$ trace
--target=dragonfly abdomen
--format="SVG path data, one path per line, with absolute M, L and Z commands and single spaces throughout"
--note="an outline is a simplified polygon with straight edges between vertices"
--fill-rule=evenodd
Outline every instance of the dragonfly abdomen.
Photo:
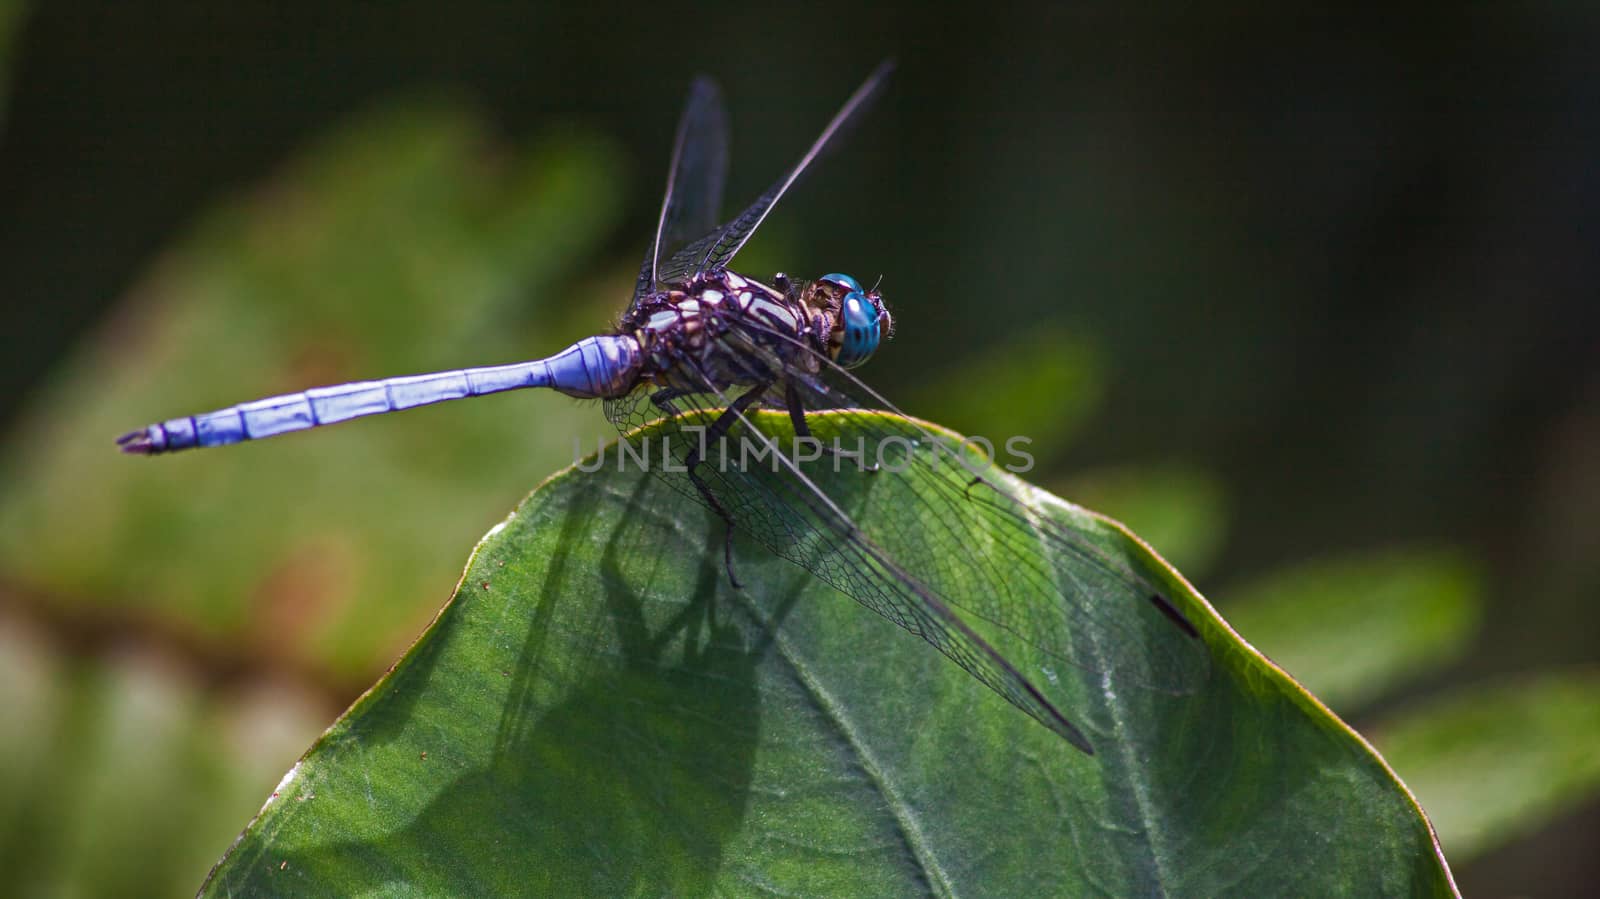
M 160 454 L 184 449 L 226 445 L 444 401 L 517 389 L 543 387 L 581 398 L 620 396 L 632 390 L 643 362 L 636 339 L 626 335 L 604 335 L 587 338 L 548 358 L 500 366 L 483 367 L 342 384 L 248 402 L 220 410 L 168 420 L 122 436 L 118 441 L 125 453 Z

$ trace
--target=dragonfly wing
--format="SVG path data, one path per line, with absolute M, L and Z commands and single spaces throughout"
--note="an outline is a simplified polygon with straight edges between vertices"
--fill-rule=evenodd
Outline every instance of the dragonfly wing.
M 877 67 L 846 102 L 794 167 L 735 218 L 676 253 L 658 268 L 657 277 L 660 283 L 682 283 L 696 273 L 715 270 L 727 266 L 750 238 L 776 204 L 808 168 L 827 151 L 837 146 L 841 138 L 859 123 L 872 103 L 882 92 L 893 69 L 893 61 L 886 61 Z
M 797 339 L 763 327 L 764 339 L 789 341 L 795 357 L 808 359 L 808 366 L 791 366 L 786 376 L 808 411 L 828 411 L 821 419 L 853 452 L 859 439 L 874 463 L 883 450 L 896 474 L 872 486 L 872 503 L 914 514 L 921 532 L 915 538 L 880 532 L 873 537 L 962 614 L 992 625 L 1029 646 L 1039 657 L 1093 675 L 1114 675 L 1123 683 L 1154 693 L 1185 696 L 1209 677 L 1209 657 L 1195 627 L 1170 600 L 1166 588 L 1137 573 L 1046 511 L 987 455 L 989 449 L 909 417 L 863 381 Z M 976 582 L 992 585 L 987 591 L 964 590 L 955 585 Z M 1183 639 L 1149 642 L 1149 634 L 1179 635 Z M 1037 547 L 1017 540 L 1019 534 L 1035 534 Z M 1055 596 L 1054 602 L 1040 602 L 1039 596 Z
M 757 468 L 754 473 L 714 463 L 696 471 L 739 529 L 751 534 L 776 555 L 796 563 L 904 629 L 923 638 L 987 686 L 1081 750 L 1093 755 L 1093 745 L 1038 687 L 941 600 L 860 532 L 847 513 L 802 477 Z M 730 398 L 715 393 L 679 394 L 667 402 L 672 415 L 667 420 L 673 454 L 682 463 L 688 449 L 698 445 L 700 431 L 721 416 Z M 662 417 L 649 399 L 637 396 L 607 402 L 608 413 L 626 433 L 634 423 Z M 681 470 L 652 468 L 675 488 L 704 505 L 706 501 Z M 758 433 L 745 419 L 745 431 Z
M 861 407 L 840 386 L 796 368 L 786 375 L 808 404 L 833 411 L 807 417 L 820 440 L 839 438 L 845 451 L 875 454 L 885 445 L 904 451 L 892 469 L 873 473 L 832 455 L 794 466 L 795 447 L 773 447 L 759 427 L 772 419 L 751 411 L 697 473 L 737 529 L 934 647 L 991 689 L 1078 747 L 1091 752 L 1089 739 L 1061 712 L 1092 692 L 1124 687 L 1151 695 L 1188 695 L 1209 678 L 1210 664 L 1205 644 L 1156 587 L 1111 558 L 1000 476 L 981 482 L 952 455 L 959 440 L 892 413 Z M 699 446 L 699 431 L 720 416 L 731 397 L 708 388 L 703 393 L 674 396 L 668 404 L 674 446 Z M 625 430 L 665 414 L 645 397 L 608 403 L 608 415 Z M 683 493 L 704 503 L 697 489 L 678 471 L 659 472 Z M 727 352 L 748 353 L 737 330 L 728 336 Z M 777 450 L 777 457 L 746 458 L 764 446 Z M 915 520 L 915 529 L 893 525 Z
M 728 120 L 720 90 L 710 78 L 701 75 L 692 82 L 684 110 L 677 127 L 668 177 L 653 242 L 642 263 L 633 300 L 634 304 L 661 284 L 659 264 L 688 240 L 703 236 L 715 228 L 720 214 L 728 163 Z
M 705 249 L 715 243 L 721 233 L 715 231 L 688 245 L 660 264 L 658 271 L 659 284 L 680 285 L 687 283 L 693 274 L 699 271 L 698 260 L 703 256 Z
M 725 446 L 712 446 L 697 475 L 738 530 L 938 649 L 991 689 L 1081 749 L 1090 750 L 1089 738 L 1061 712 L 1110 692 L 1182 697 L 1201 689 L 1211 672 L 1209 649 L 1161 589 L 1061 521 L 1061 510 L 1046 509 L 1006 478 L 973 470 L 959 438 L 895 414 L 857 404 L 878 400 L 868 389 L 849 396 L 841 387 L 796 368 L 786 375 L 806 404 L 827 412 L 805 419 L 823 444 L 875 458 L 887 448 L 883 470 L 869 472 L 843 457 L 805 453 L 814 460 L 796 465 L 797 447 L 775 444 L 762 429 L 775 413 L 745 413 Z M 693 448 L 734 397 L 706 385 L 700 394 L 675 394 L 663 409 L 644 396 L 613 400 L 605 410 L 624 432 L 668 414 L 674 447 Z M 695 501 L 707 502 L 680 470 L 657 471 Z M 726 352 L 750 353 L 733 331 Z M 875 521 L 906 521 L 909 514 L 918 526 L 874 526 Z M 781 403 L 780 386 L 764 402 Z

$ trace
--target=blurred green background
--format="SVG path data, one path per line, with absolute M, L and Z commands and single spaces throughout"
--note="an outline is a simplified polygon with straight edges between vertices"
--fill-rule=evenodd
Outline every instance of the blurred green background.
M 1467 895 L 1573 895 L 1600 878 L 1600 639 L 1600 253 L 1600 19 L 1561 3 L 1368 17 L 1287 18 L 1235 3 L 1129 17 L 1028 6 L 960 10 L 825 3 L 778 14 L 753 5 L 380 4 L 332 12 L 323 4 L 0 4 L 0 340 L 0 858 L 19 895 L 161 895 L 192 890 L 312 737 L 399 655 L 448 595 L 474 541 L 544 477 L 609 433 L 597 405 L 508 394 L 173 460 L 121 459 L 110 442 L 123 429 L 310 384 L 535 357 L 606 326 L 622 306 L 654 219 L 678 105 L 693 72 L 722 81 L 733 119 L 732 203 L 742 204 L 778 175 L 879 58 L 900 59 L 892 90 L 859 133 L 781 206 L 740 261 L 747 272 L 881 274 L 898 333 L 865 373 L 907 411 L 974 434 L 1034 437 L 1035 483 L 1124 520 L 1175 563 L 1249 638 L 1375 741 L 1430 812 Z

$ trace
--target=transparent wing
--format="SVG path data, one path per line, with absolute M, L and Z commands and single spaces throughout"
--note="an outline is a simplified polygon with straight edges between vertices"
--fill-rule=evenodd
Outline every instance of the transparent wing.
M 809 167 L 828 150 L 838 145 L 839 139 L 860 122 L 868 108 L 881 93 L 893 68 L 893 61 L 886 61 L 879 65 L 847 101 L 793 168 L 734 219 L 679 251 L 657 268 L 657 282 L 665 284 L 683 283 L 696 273 L 726 267 L 754 233 L 775 205 Z
M 933 586 L 970 580 L 988 583 L 992 589 L 947 597 L 952 605 L 1024 642 L 1043 657 L 1093 675 L 1114 674 L 1120 682 L 1153 692 L 1175 695 L 1191 693 L 1209 674 L 1209 659 L 1194 627 L 1167 597 L 1166 590 L 1109 556 L 1086 537 L 1044 514 L 984 453 L 955 435 L 918 423 L 852 374 L 816 353 L 820 376 L 791 368 L 787 375 L 808 410 L 831 410 L 819 418 L 853 450 L 857 435 L 865 435 L 867 451 L 890 442 L 889 465 L 902 473 L 873 485 L 874 503 L 914 512 L 921 532 L 913 539 L 880 531 L 872 536 Z M 1016 544 L 1015 534 L 1036 532 L 1048 558 L 1043 565 L 1027 560 L 1033 546 Z M 1185 639 L 1143 647 L 1149 633 L 1181 634 Z M 960 547 L 975 547 L 988 534 L 983 553 L 956 553 Z M 1053 594 L 1059 602 L 1039 604 L 1036 597 Z
M 642 263 L 633 299 L 633 305 L 660 284 L 659 263 L 689 240 L 703 236 L 715 228 L 719 219 L 728 163 L 728 121 L 720 90 L 711 78 L 700 76 L 694 79 L 676 133 L 667 182 L 653 242 Z
M 775 458 L 751 459 L 750 449 L 770 440 L 758 428 L 782 413 L 747 412 L 724 447 L 713 447 L 697 474 L 740 531 L 938 649 L 985 685 L 1081 749 L 1092 752 L 1090 739 L 1061 711 L 1103 690 L 1128 688 L 1152 695 L 1184 696 L 1199 689 L 1210 676 L 1210 656 L 1194 628 L 1155 585 L 1127 568 L 1026 497 L 1006 479 L 982 472 L 956 438 L 900 416 L 890 405 L 845 372 L 834 383 L 791 365 L 784 376 L 808 408 L 827 411 L 806 417 L 818 440 L 875 457 L 887 447 L 885 468 L 873 473 L 831 454 L 794 466 L 795 449 L 786 442 Z M 699 432 L 721 414 L 733 397 L 708 389 L 702 393 L 673 396 L 663 410 L 646 396 L 609 402 L 608 414 L 624 430 L 671 412 L 678 446 L 698 446 Z M 705 501 L 683 473 L 660 472 L 686 495 Z M 760 353 L 735 330 L 728 336 L 727 352 Z M 763 398 L 770 407 L 783 402 L 784 384 Z M 916 521 L 915 529 L 872 523 Z M 880 407 L 864 408 L 858 397 Z

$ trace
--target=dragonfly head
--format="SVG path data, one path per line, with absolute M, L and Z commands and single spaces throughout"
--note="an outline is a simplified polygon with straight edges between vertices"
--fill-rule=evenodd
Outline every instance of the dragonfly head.
M 853 368 L 866 362 L 875 351 L 884 335 L 892 330 L 891 318 L 877 290 L 864 290 L 855 278 L 841 273 L 831 273 L 817 280 L 816 288 L 828 298 L 827 311 L 832 314 L 833 324 L 828 341 L 829 354 L 840 367 Z

